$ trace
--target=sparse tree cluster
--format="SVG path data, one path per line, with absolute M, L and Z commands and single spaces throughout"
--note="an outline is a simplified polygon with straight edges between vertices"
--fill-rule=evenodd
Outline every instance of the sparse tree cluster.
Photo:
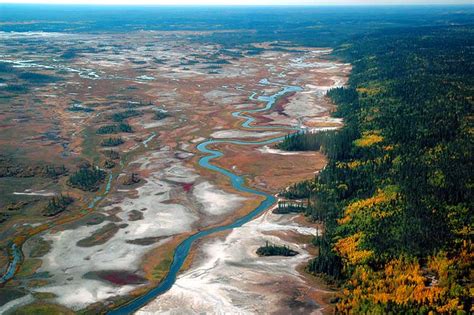
M 114 150 L 105 150 L 101 152 L 108 158 L 112 160 L 119 160 L 120 158 L 120 153 Z
M 294 256 L 298 254 L 299 253 L 291 249 L 287 246 L 285 245 L 281 246 L 269 244 L 267 240 L 265 246 L 259 247 L 257 250 L 257 255 L 262 256 Z
M 55 196 L 51 199 L 49 201 L 45 208 L 44 207 L 43 214 L 45 216 L 53 216 L 58 214 L 66 210 L 67 207 L 74 202 L 74 199 L 68 195 L 58 195 L 60 196 Z
M 63 165 L 42 164 L 30 165 L 20 161 L 15 160 L 9 157 L 0 155 L 0 177 L 33 177 L 35 176 L 48 178 L 55 179 L 61 176 L 67 175 L 68 169 Z
M 97 167 L 93 166 L 83 166 L 76 172 L 70 176 L 68 180 L 68 184 L 72 187 L 78 188 L 85 191 L 98 191 L 100 184 L 105 180 L 106 172 Z
M 121 122 L 126 119 L 129 118 L 139 116 L 142 114 L 140 112 L 132 109 L 130 109 L 128 110 L 112 114 L 111 119 L 116 122 Z
M 96 131 L 97 134 L 109 134 L 122 133 L 120 132 L 127 133 L 132 133 L 133 131 L 132 127 L 127 123 L 122 122 L 117 125 L 107 125 L 99 127 Z
M 106 147 L 111 147 L 118 146 L 124 143 L 124 140 L 120 137 L 110 137 L 106 139 L 105 139 L 101 142 L 101 146 Z
M 277 214 L 298 213 L 302 213 L 306 211 L 307 207 L 306 205 L 300 202 L 290 201 L 279 201 L 277 206 L 278 207 L 274 209 L 273 213 Z
M 168 112 L 160 110 L 158 111 L 156 111 L 154 117 L 155 120 L 161 120 L 171 116 Z

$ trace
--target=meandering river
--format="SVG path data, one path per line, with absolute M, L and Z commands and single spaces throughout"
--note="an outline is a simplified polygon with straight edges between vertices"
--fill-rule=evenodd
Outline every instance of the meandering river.
M 273 205 L 276 201 L 275 196 L 247 187 L 244 183 L 244 178 L 211 163 L 211 161 L 224 155 L 222 152 L 208 148 L 213 144 L 226 143 L 241 145 L 266 145 L 283 140 L 284 137 L 277 137 L 265 140 L 254 142 L 228 139 L 207 140 L 199 144 L 196 149 L 205 154 L 199 161 L 199 165 L 212 171 L 215 171 L 229 178 L 233 188 L 239 191 L 253 194 L 257 196 L 262 196 L 265 198 L 256 208 L 246 215 L 227 225 L 206 229 L 192 235 L 179 244 L 175 251 L 173 260 L 168 273 L 164 279 L 154 288 L 149 291 L 145 294 L 118 308 L 109 312 L 110 315 L 129 314 L 135 312 L 155 298 L 169 290 L 175 282 L 178 274 L 191 249 L 192 244 L 197 240 L 215 233 L 232 229 L 237 228 L 250 221 Z M 242 113 L 253 113 L 266 111 L 272 108 L 278 99 L 286 94 L 303 90 L 297 86 L 285 86 L 278 92 L 269 96 L 261 96 L 255 99 L 255 92 L 248 99 L 266 102 L 265 107 L 256 109 L 232 112 L 233 117 L 244 119 L 241 127 L 248 128 L 272 128 L 300 130 L 296 127 L 265 126 L 257 127 L 251 125 L 256 119 Z

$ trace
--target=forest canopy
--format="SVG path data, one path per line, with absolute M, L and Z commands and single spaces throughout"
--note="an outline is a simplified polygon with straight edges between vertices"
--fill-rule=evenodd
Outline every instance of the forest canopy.
M 354 39 L 335 50 L 336 56 L 351 63 L 353 67 L 348 86 L 329 91 L 328 96 L 339 106 L 335 115 L 344 119 L 345 125 L 339 132 L 316 136 L 304 135 L 290 136 L 280 147 L 284 149 L 320 149 L 322 141 L 329 161 L 327 166 L 311 184 L 311 189 L 302 184 L 300 193 L 297 186 L 292 187 L 292 195 L 306 195 L 310 200 L 308 214 L 325 224 L 325 234 L 313 240 L 321 253 L 309 263 L 308 269 L 313 273 L 324 274 L 341 283 L 343 288 L 336 310 L 341 313 L 365 313 L 369 310 L 376 313 L 451 313 L 466 314 L 472 312 L 473 271 L 473 198 L 472 194 L 473 144 L 473 58 L 474 36 L 472 28 L 460 26 L 386 30 Z

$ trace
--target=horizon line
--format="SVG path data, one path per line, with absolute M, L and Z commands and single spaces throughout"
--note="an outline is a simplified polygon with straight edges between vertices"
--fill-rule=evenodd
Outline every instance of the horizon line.
M 54 3 L 48 2 L 3 2 L 0 0 L 0 5 L 34 5 L 57 6 L 70 6 L 74 5 L 79 6 L 135 6 L 158 7 L 235 7 L 322 7 L 320 6 L 329 7 L 387 7 L 391 6 L 404 7 L 427 6 L 474 6 L 474 3 L 465 3 L 461 2 L 457 3 L 407 3 L 362 3 L 356 3 L 352 4 L 342 3 L 337 3 L 297 4 L 284 3 L 280 4 L 234 4 L 230 3 L 214 4 L 210 3 L 206 4 L 192 4 L 188 3 L 178 4 L 170 4 L 164 3 L 160 4 L 138 3 L 97 3 L 69 2 Z

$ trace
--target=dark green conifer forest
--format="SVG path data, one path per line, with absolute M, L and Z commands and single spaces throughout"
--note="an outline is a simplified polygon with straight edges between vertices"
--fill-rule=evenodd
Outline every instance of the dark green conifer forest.
M 338 106 L 335 116 L 343 118 L 345 125 L 340 131 L 317 134 L 302 134 L 290 136 L 278 147 L 289 150 L 322 150 L 329 158 L 328 165 L 312 183 L 296 185 L 289 190 L 291 194 L 311 199 L 307 214 L 315 220 L 324 223 L 325 233 L 313 241 L 319 248 L 319 255 L 309 262 L 308 270 L 316 274 L 321 274 L 340 283 L 343 289 L 336 310 L 341 313 L 363 314 L 367 312 L 405 314 L 450 313 L 467 314 L 472 312 L 473 271 L 473 194 L 473 126 L 474 34 L 472 28 L 461 26 L 442 26 L 386 30 L 354 38 L 335 49 L 336 57 L 353 64 L 348 87 L 329 90 L 328 95 Z

